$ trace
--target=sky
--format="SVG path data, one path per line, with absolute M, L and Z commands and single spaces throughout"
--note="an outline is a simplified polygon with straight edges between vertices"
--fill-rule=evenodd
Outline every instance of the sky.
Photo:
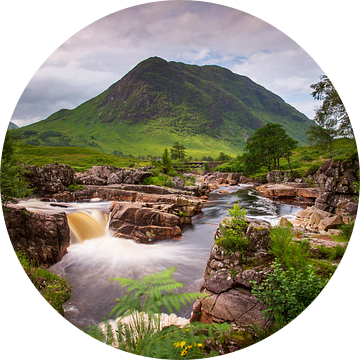
M 16 107 L 11 120 L 20 127 L 44 119 L 62 108 L 72 109 L 89 99 L 96 96 L 120 79 L 141 61 L 156 55 L 168 61 L 177 61 L 189 64 L 206 65 L 217 65 L 228 68 L 235 73 L 246 76 L 280 96 L 287 102 L 312 119 L 314 115 L 314 108 L 320 104 L 312 99 L 310 85 L 317 82 L 320 76 L 324 73 L 312 58 L 296 43 L 276 28 L 261 20 L 242 11 L 216 4 L 192 1 L 167 1 L 144 4 L 113 13 L 87 26 L 67 40 L 47 58 L 26 87 Z

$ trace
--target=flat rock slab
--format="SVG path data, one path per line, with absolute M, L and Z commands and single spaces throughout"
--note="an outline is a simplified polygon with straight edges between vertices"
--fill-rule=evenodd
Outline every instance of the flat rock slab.
M 301 186 L 299 187 L 300 184 L 289 185 L 279 184 L 267 184 L 256 187 L 256 189 L 264 195 L 269 197 L 286 198 L 293 198 L 297 197 L 301 198 L 316 199 L 320 194 L 319 189 L 309 188 L 305 188 Z

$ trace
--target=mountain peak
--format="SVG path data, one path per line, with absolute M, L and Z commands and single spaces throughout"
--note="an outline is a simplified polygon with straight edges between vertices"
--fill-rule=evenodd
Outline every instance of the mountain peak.
M 136 142 L 139 136 L 128 137 L 135 130 L 147 137 L 143 142 L 153 139 L 151 145 L 146 145 L 144 149 L 157 147 L 162 149 L 176 141 L 186 140 L 201 148 L 213 143 L 212 150 L 222 142 L 222 149 L 232 153 L 238 152 L 244 147 L 246 139 L 253 134 L 255 130 L 270 122 L 281 123 L 291 136 L 303 144 L 306 137 L 305 133 L 310 124 L 309 119 L 284 101 L 280 97 L 257 84 L 247 77 L 236 74 L 225 68 L 214 65 L 199 66 L 170 61 L 154 56 L 139 63 L 121 79 L 95 98 L 91 99 L 73 110 L 55 113 L 45 120 L 31 126 L 35 129 L 50 130 L 63 129 L 64 124 L 74 124 L 75 132 L 88 141 L 98 138 L 96 130 L 102 124 L 106 124 L 106 131 L 102 128 L 101 133 L 105 143 L 112 139 L 122 143 L 126 138 L 129 143 Z M 208 144 L 199 144 L 199 136 Z M 162 153 L 157 149 L 156 154 Z

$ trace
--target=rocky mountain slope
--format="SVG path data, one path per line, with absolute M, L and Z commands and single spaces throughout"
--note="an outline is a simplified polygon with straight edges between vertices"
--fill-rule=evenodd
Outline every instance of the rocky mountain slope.
M 120 80 L 112 85 L 107 90 L 72 110 L 62 109 L 44 120 L 22 128 L 27 142 L 36 145 L 74 145 L 91 146 L 107 152 L 115 152 L 136 155 L 161 154 L 165 146 L 170 147 L 175 140 L 183 143 L 192 155 L 216 155 L 221 151 L 237 154 L 244 147 L 246 140 L 255 130 L 269 122 L 281 123 L 288 133 L 300 143 L 304 144 L 306 131 L 310 123 L 309 119 L 278 96 L 244 76 L 238 75 L 225 68 L 217 66 L 199 66 L 167 61 L 157 57 L 153 57 L 141 62 Z

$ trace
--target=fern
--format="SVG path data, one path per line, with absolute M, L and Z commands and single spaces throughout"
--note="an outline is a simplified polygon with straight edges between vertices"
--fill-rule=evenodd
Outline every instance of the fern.
M 200 293 L 176 293 L 177 290 L 183 287 L 183 284 L 172 278 L 173 274 L 176 270 L 175 266 L 170 268 L 155 274 L 149 275 L 140 280 L 124 278 L 112 278 L 111 281 L 117 281 L 122 287 L 127 288 L 125 296 L 121 299 L 115 299 L 119 303 L 112 309 L 110 316 L 116 313 L 116 317 L 120 315 L 125 316 L 136 310 L 140 312 L 151 313 L 162 313 L 165 309 L 172 313 L 174 308 L 179 311 L 182 303 L 185 307 L 187 301 L 190 303 L 204 294 Z
M 162 359 L 201 358 L 208 356 L 204 351 L 204 345 L 206 338 L 212 340 L 218 335 L 223 333 L 231 328 L 228 324 L 213 324 L 191 323 L 182 328 L 175 326 L 163 327 L 160 313 L 166 309 L 171 313 L 173 309 L 180 310 L 181 304 L 191 303 L 200 296 L 207 296 L 202 293 L 176 293 L 178 289 L 183 288 L 182 284 L 173 279 L 173 274 L 176 270 L 175 266 L 158 273 L 147 276 L 140 280 L 121 278 L 112 278 L 111 281 L 118 281 L 125 289 L 125 296 L 121 299 L 115 299 L 118 303 L 112 310 L 110 314 L 122 315 L 112 325 L 113 320 L 106 320 L 100 328 L 93 325 L 86 330 L 89 335 L 116 348 L 140 355 Z

